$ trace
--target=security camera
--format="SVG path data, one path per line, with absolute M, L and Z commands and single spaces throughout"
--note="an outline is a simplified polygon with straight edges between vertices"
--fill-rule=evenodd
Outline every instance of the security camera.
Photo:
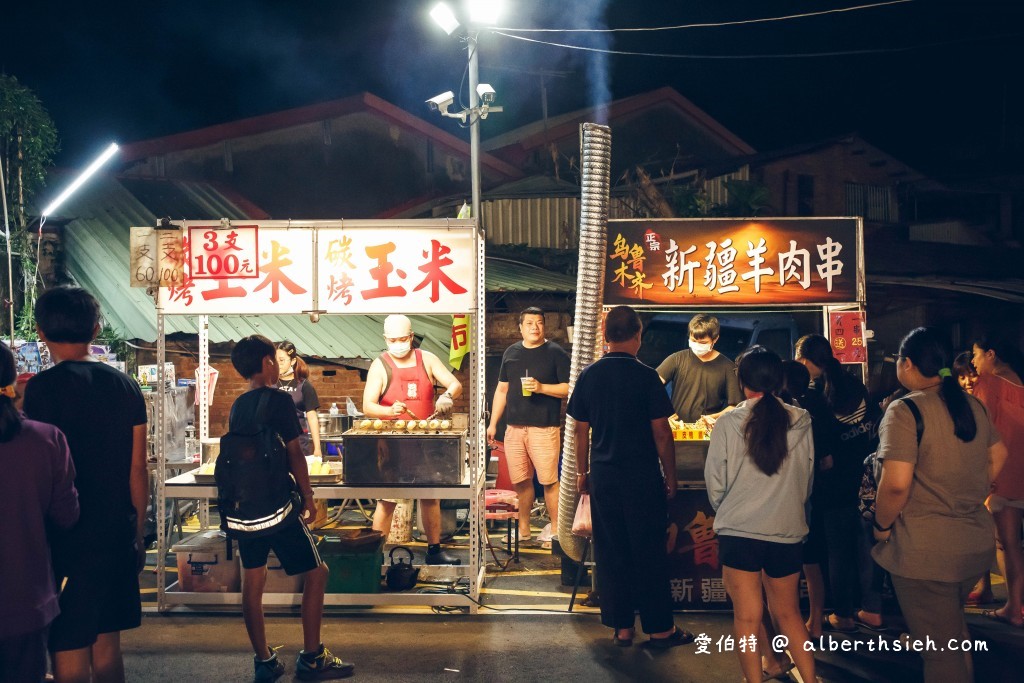
M 451 91 L 447 91 L 425 101 L 432 111 L 439 111 L 443 114 L 448 114 L 448 109 L 454 101 L 454 93 Z
M 476 88 L 478 96 L 484 104 L 490 104 L 494 102 L 496 93 L 492 86 L 486 83 L 479 83 Z

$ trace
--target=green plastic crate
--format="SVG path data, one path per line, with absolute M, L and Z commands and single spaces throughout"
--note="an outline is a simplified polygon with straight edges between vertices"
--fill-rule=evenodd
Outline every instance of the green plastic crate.
M 381 588 L 381 571 L 383 563 L 383 543 L 356 551 L 346 547 L 336 539 L 328 536 L 321 541 L 318 548 L 322 559 L 328 566 L 330 571 L 326 589 L 326 593 L 379 593 Z

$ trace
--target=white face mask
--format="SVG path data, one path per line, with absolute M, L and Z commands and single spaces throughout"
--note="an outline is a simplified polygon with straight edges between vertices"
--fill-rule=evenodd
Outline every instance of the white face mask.
M 689 342 L 689 347 L 692 352 L 699 357 L 703 357 L 712 351 L 713 347 L 713 343 L 701 343 L 691 340 Z
M 411 341 L 404 341 L 406 342 L 388 343 L 388 350 L 391 355 L 400 358 L 408 355 L 411 349 Z

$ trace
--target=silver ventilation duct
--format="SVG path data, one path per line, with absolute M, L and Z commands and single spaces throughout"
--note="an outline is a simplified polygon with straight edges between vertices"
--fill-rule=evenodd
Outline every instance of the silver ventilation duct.
M 570 372 L 570 395 L 581 370 L 599 357 L 603 345 L 601 320 L 605 267 L 610 180 L 611 136 L 609 127 L 591 123 L 581 125 L 582 187 L 578 273 L 574 319 L 575 329 Z M 561 548 L 574 561 L 581 561 L 584 541 L 572 534 L 571 530 L 579 495 L 577 488 L 575 421 L 567 415 L 565 424 L 558 518 L 558 537 Z

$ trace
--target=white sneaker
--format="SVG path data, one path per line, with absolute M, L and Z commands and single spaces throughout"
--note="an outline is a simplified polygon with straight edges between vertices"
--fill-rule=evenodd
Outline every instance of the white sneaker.
M 548 523 L 543 529 L 537 539 L 542 543 L 546 543 L 552 540 L 553 536 L 550 523 Z

